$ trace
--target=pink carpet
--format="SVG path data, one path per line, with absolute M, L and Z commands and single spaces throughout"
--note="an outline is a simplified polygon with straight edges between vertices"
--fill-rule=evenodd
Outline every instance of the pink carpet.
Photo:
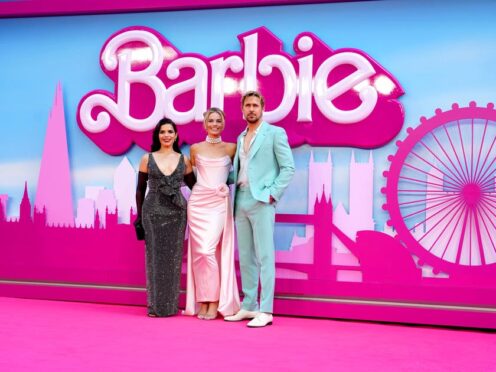
M 496 335 L 491 332 L 314 319 L 276 317 L 274 325 L 263 329 L 248 329 L 245 322 L 229 323 L 222 320 L 204 321 L 184 316 L 156 319 L 146 317 L 144 307 L 4 298 L 0 298 L 0 371 L 199 371 L 269 371 L 318 371 L 496 371 Z

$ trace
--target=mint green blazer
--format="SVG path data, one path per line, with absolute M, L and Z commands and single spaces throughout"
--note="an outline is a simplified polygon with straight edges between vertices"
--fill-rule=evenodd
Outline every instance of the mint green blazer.
M 273 126 L 263 121 L 249 152 L 249 166 L 247 170 L 250 190 L 254 199 L 267 203 L 271 195 L 277 202 L 281 198 L 285 190 L 289 184 L 295 171 L 294 161 L 285 130 L 277 126 Z M 239 151 L 243 145 L 244 133 L 243 131 L 237 139 L 237 150 L 234 158 L 232 180 L 236 186 L 237 183 L 239 168 Z

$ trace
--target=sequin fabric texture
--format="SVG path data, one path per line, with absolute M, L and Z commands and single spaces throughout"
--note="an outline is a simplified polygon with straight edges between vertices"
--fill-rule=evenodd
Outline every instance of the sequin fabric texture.
M 158 316 L 167 316 L 176 315 L 178 311 L 178 301 L 183 252 L 183 246 L 186 224 L 186 201 L 181 192 L 180 188 L 183 180 L 185 165 L 183 156 L 181 155 L 178 165 L 172 174 L 166 175 L 159 169 L 152 154 L 150 154 L 148 164 L 148 193 L 143 204 L 142 213 L 143 224 L 145 231 L 147 291 L 148 314 Z

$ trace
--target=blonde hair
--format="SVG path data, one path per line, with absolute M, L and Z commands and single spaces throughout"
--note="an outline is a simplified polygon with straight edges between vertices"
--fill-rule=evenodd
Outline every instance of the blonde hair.
M 219 108 L 215 107 L 211 107 L 203 114 L 204 118 L 204 125 L 205 125 L 209 117 L 212 113 L 216 113 L 220 115 L 222 119 L 222 120 L 225 124 L 225 115 L 224 111 Z
M 245 100 L 249 97 L 257 97 L 260 101 L 261 107 L 264 108 L 264 98 L 260 92 L 256 91 L 248 91 L 244 93 L 241 100 L 242 106 L 244 105 Z

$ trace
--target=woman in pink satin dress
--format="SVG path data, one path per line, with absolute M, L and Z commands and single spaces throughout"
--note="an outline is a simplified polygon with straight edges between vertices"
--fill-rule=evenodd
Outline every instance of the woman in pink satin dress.
M 187 291 L 186 315 L 197 315 L 201 319 L 209 320 L 216 318 L 218 312 L 224 316 L 236 314 L 240 307 L 239 295 L 234 264 L 234 227 L 231 201 L 228 187 L 226 183 L 236 149 L 236 144 L 223 142 L 220 137 L 225 125 L 225 116 L 223 111 L 217 108 L 211 108 L 204 114 L 204 127 L 207 133 L 206 140 L 191 146 L 190 151 L 191 162 L 197 171 L 197 181 L 190 196 L 187 209 L 189 234 L 188 252 Z

